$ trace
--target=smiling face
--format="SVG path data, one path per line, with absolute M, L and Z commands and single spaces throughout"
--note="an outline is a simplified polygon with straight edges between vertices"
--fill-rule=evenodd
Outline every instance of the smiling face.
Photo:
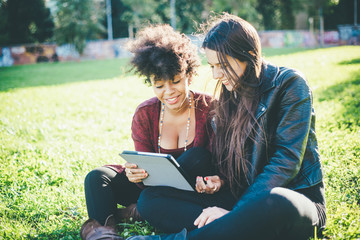
M 156 96 L 161 102 L 165 103 L 165 107 L 170 111 L 179 112 L 187 106 L 188 101 L 186 101 L 188 97 L 189 93 L 189 79 L 183 74 L 178 74 L 171 80 L 162 80 L 152 81 L 153 90 Z
M 218 53 L 215 51 L 208 48 L 205 48 L 205 52 L 207 59 L 208 63 L 210 66 L 212 70 L 213 78 L 216 80 L 221 81 L 228 91 L 232 91 L 234 87 L 235 83 L 234 80 L 238 79 L 244 74 L 247 64 L 246 62 L 242 62 L 230 56 L 226 55 L 226 58 L 228 62 L 228 65 L 222 66 L 220 60 L 219 58 L 218 60 Z M 223 68 L 229 68 L 227 69 L 230 74 L 226 74 L 226 69 Z M 233 71 L 229 70 L 232 69 Z

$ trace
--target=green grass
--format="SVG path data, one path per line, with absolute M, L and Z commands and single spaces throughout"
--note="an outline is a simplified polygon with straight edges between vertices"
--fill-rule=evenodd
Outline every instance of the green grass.
M 35 86 L 46 86 L 63 84 L 68 83 L 81 82 L 102 79 L 107 79 L 120 76 L 122 74 L 126 73 L 129 68 L 127 66 L 128 59 L 115 59 L 111 60 L 94 61 L 76 62 L 67 62 L 47 64 L 26 65 L 10 67 L 11 68 L 0 68 L 0 91 L 4 91 L 13 88 L 21 88 Z
M 130 126 L 132 115 L 137 104 L 154 95 L 151 89 L 142 83 L 141 79 L 126 73 L 127 59 L 113 60 L 41 64 L 0 68 L 0 239 L 80 239 L 78 233 L 81 225 L 87 218 L 83 187 L 83 180 L 88 171 L 103 164 L 121 162 L 118 153 L 124 149 L 133 149 L 130 133 Z M 314 94 L 314 103 L 317 114 L 317 132 L 325 177 L 328 223 L 324 234 L 330 239 L 360 239 L 360 182 L 360 47 L 349 46 L 324 49 L 265 49 L 264 54 L 269 61 L 301 70 L 307 77 Z M 124 234 L 130 235 L 136 233 L 150 234 L 154 231 L 149 225 L 136 223 L 122 226 Z M 204 66 L 199 71 L 199 77 L 195 79 L 193 88 L 203 90 L 205 79 L 211 79 L 211 74 L 208 67 Z M 215 81 L 211 81 L 206 91 L 211 92 Z

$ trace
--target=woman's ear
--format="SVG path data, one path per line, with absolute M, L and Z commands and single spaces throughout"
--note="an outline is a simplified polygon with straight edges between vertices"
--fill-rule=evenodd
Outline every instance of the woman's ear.
M 192 76 L 188 76 L 188 86 L 190 86 L 192 82 L 193 79 Z
M 256 54 L 252 51 L 251 50 L 247 52 L 254 57 L 256 57 Z

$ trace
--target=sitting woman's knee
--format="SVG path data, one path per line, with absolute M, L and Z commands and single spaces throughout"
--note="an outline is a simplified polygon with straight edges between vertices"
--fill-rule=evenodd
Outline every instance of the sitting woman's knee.
M 141 216 L 145 218 L 150 217 L 154 214 L 158 213 L 164 205 L 164 194 L 166 195 L 168 187 L 156 186 L 152 186 L 154 187 L 149 187 L 142 190 L 137 203 L 137 208 Z
M 87 174 L 84 180 L 85 187 L 90 185 L 102 182 L 105 182 L 106 178 L 107 179 L 106 175 L 107 175 L 105 170 L 103 167 L 99 167 L 94 169 Z
M 297 193 L 293 191 L 285 188 L 277 187 L 272 189 L 267 197 L 266 202 L 269 206 L 270 207 L 275 209 L 278 213 L 279 214 L 286 216 L 286 218 L 290 220 L 299 218 L 300 216 L 297 206 L 296 201 L 296 196 L 292 196 Z
M 154 211 L 156 207 L 154 204 L 153 199 L 155 198 L 156 192 L 156 187 L 149 187 L 142 190 L 137 203 L 137 209 L 141 216 L 145 219 L 149 221 L 149 219 L 147 219 L 153 215 L 153 209 Z

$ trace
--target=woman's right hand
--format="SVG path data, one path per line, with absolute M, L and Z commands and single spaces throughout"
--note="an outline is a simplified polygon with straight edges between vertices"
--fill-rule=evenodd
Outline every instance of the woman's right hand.
M 128 163 L 129 162 L 125 163 L 125 172 L 127 177 L 130 182 L 137 183 L 142 182 L 147 176 L 148 178 L 148 173 L 143 169 L 139 169 L 136 164 Z

